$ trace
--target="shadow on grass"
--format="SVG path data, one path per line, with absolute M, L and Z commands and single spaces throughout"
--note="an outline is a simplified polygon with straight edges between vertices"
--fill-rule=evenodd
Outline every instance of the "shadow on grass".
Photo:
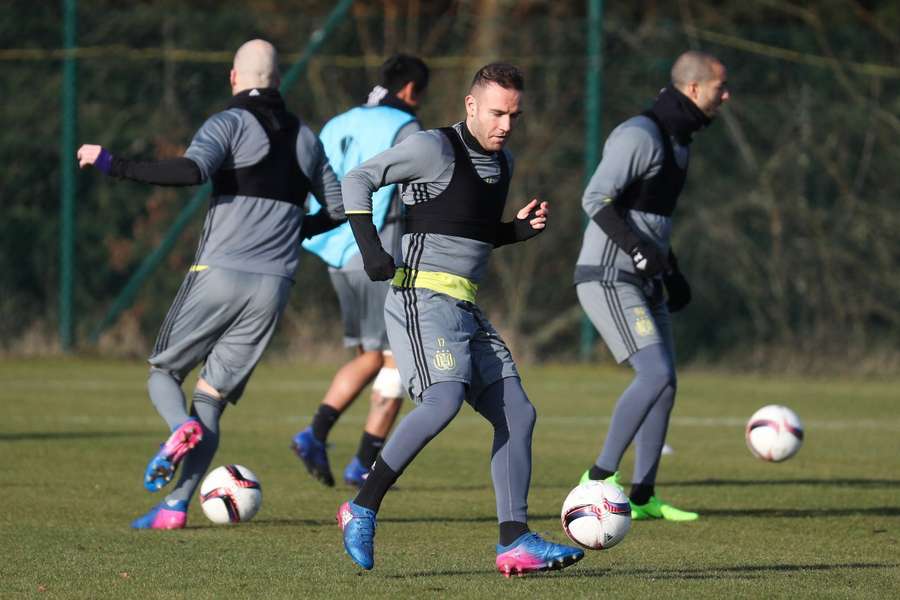
M 677 487 L 702 487 L 707 486 L 711 487 L 724 486 L 777 486 L 808 485 L 828 487 L 900 487 L 900 480 L 882 479 L 855 479 L 841 478 L 839 479 L 786 479 L 750 480 L 728 479 L 710 479 L 687 481 L 670 481 L 658 482 L 658 485 Z
M 698 508 L 702 518 L 720 518 L 743 517 L 766 518 L 814 518 L 858 516 L 900 516 L 900 506 L 881 506 L 877 507 L 853 507 L 794 509 L 763 508 L 730 509 Z M 438 520 L 445 523 L 481 523 L 496 522 L 496 515 L 450 516 L 439 516 L 431 514 L 412 517 L 389 517 L 379 518 L 378 523 L 429 523 Z M 558 521 L 560 517 L 558 513 L 548 514 L 538 514 L 532 513 L 528 515 L 530 521 L 540 521 L 545 520 Z
M 76 432 L 72 431 L 54 432 L 24 432 L 6 433 L 0 432 L 0 442 L 39 441 L 58 441 L 85 439 L 95 439 L 125 437 L 136 438 L 159 437 L 159 435 L 146 432 L 147 431 L 82 431 Z
M 456 492 L 488 492 L 492 493 L 493 487 L 491 482 L 488 480 L 484 483 L 478 484 L 456 485 L 443 485 L 441 484 L 429 485 L 425 483 L 418 483 L 408 484 L 402 481 L 398 482 L 397 486 L 392 489 L 392 493 L 397 492 L 447 492 L 451 493 Z M 538 489 L 569 490 L 578 482 L 550 483 L 538 481 L 532 481 L 529 487 L 533 490 Z
M 882 479 L 843 479 L 804 479 L 760 480 L 716 479 L 673 481 L 662 481 L 657 484 L 663 487 L 715 487 L 780 486 L 817 486 L 826 487 L 889 488 L 900 487 L 900 480 Z M 456 485 L 446 485 L 408 484 L 398 485 L 396 492 L 445 492 L 450 493 L 488 491 L 493 490 L 490 481 L 482 484 Z M 552 483 L 535 481 L 530 485 L 531 489 L 569 489 L 570 483 Z
M 607 576 L 618 577 L 622 576 L 655 579 L 704 579 L 708 580 L 725 579 L 753 579 L 769 577 L 778 573 L 789 574 L 803 572 L 830 572 L 844 570 L 862 570 L 892 568 L 900 567 L 899 563 L 828 563 L 824 564 L 781 564 L 759 565 L 743 565 L 716 567 L 688 568 L 674 568 L 652 569 L 648 568 L 626 569 L 612 569 L 605 572 Z M 569 576 L 574 577 L 581 576 L 577 571 L 573 571 Z M 583 576 L 593 576 L 588 574 Z
M 336 528 L 336 522 L 334 518 L 328 519 L 279 518 L 256 518 L 250 523 L 251 527 L 266 527 L 297 526 L 320 527 Z M 210 523 L 201 525 L 191 525 L 190 529 L 206 529 L 227 530 L 230 528 L 236 530 L 236 527 L 218 525 Z
M 699 509 L 702 517 L 752 517 L 798 518 L 821 517 L 838 517 L 862 515 L 871 516 L 900 516 L 900 506 L 883 506 L 881 507 L 834 508 L 812 509 L 785 509 L 771 508 L 749 509 Z
M 675 579 L 710 580 L 743 579 L 754 579 L 767 577 L 781 573 L 789 574 L 800 572 L 827 572 L 843 570 L 857 570 L 897 568 L 900 564 L 896 563 L 832 563 L 830 564 L 793 564 L 747 565 L 695 568 L 668 568 L 606 569 L 593 567 L 587 568 L 574 566 L 560 572 L 546 572 L 531 574 L 526 578 L 546 577 L 576 579 L 622 577 L 656 580 Z M 387 579 L 418 579 L 459 575 L 476 576 L 480 575 L 493 578 L 498 576 L 497 572 L 491 569 L 482 570 L 458 570 L 426 571 L 380 575 Z

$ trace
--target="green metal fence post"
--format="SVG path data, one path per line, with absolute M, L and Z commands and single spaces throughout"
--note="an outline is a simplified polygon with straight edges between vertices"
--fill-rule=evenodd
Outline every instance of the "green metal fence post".
M 585 125 L 584 184 L 588 183 L 598 162 L 601 128 L 603 82 L 602 73 L 602 42 L 603 4 L 602 0 L 588 0 L 588 41 L 586 53 Z M 580 354 L 581 360 L 588 360 L 591 356 L 594 343 L 596 339 L 596 333 L 587 315 L 582 315 Z
M 59 329 L 60 347 L 63 352 L 69 351 L 74 343 L 73 308 L 73 289 L 75 250 L 75 163 L 77 119 L 77 61 L 75 54 L 77 31 L 77 0 L 62 0 L 62 7 L 64 15 L 63 30 L 63 45 L 65 53 L 63 61 L 63 73 L 61 96 L 60 187 L 60 232 Z
M 201 187 L 184 208 L 166 233 L 160 245 L 151 253 L 144 260 L 115 300 L 107 313 L 91 334 L 91 342 L 95 344 L 103 331 L 112 324 L 121 312 L 129 307 L 141 286 L 173 248 L 181 233 L 196 212 L 205 202 L 211 190 L 212 185 L 208 183 Z M 342 0 L 332 10 L 322 27 L 313 32 L 307 45 L 298 60 L 283 76 L 280 90 L 283 94 L 292 86 L 302 73 L 310 59 L 319 49 L 346 14 L 354 0 Z

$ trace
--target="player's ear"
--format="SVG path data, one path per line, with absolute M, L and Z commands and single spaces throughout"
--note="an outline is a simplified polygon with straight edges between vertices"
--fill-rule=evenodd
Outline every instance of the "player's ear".
M 465 97 L 465 103 L 467 115 L 470 118 L 474 118 L 477 111 L 477 99 L 472 95 L 470 94 Z

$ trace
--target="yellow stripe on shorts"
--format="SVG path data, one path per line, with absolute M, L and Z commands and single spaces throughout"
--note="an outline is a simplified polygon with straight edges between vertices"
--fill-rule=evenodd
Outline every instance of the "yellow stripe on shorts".
M 474 303 L 479 285 L 464 277 L 444 272 L 419 271 L 401 267 L 396 270 L 392 285 L 398 288 L 423 288 L 442 293 L 457 299 Z

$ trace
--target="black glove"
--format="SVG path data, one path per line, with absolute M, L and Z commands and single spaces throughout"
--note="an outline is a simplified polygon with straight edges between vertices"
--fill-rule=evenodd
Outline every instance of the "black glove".
M 365 271 L 371 281 L 382 281 L 391 279 L 395 272 L 394 258 L 383 249 L 378 233 L 373 223 L 371 213 L 353 214 L 348 216 L 351 227 L 362 257 Z
M 546 225 L 543 229 L 534 229 L 531 225 L 530 221 L 535 218 L 535 214 L 539 208 L 534 208 L 525 219 L 520 219 L 516 218 L 511 222 L 501 222 L 498 226 L 496 240 L 494 246 L 498 247 L 527 240 L 537 235 L 546 229 Z
M 381 248 L 379 248 L 379 252 L 363 258 L 364 264 L 364 269 L 371 281 L 380 281 L 391 280 L 394 276 L 396 269 L 393 257 Z
M 651 242 L 641 241 L 629 250 L 629 254 L 632 260 L 636 273 L 646 278 L 651 278 L 667 270 L 668 266 L 667 258 L 663 254 L 657 245 Z
M 343 223 L 343 219 L 336 220 L 331 218 L 326 209 L 323 208 L 312 215 L 305 215 L 303 221 L 300 231 L 300 235 L 301 239 L 308 239 L 315 236 L 335 228 Z
M 690 286 L 688 282 L 679 269 L 676 257 L 670 249 L 669 258 L 669 264 L 670 268 L 663 276 L 663 280 L 667 293 L 667 305 L 670 312 L 677 312 L 681 310 L 689 304 L 692 298 Z

